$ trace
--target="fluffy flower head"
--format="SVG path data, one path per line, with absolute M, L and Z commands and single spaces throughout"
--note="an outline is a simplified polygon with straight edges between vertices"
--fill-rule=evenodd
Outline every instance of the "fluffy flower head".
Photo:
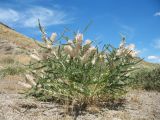
M 91 44 L 91 40 L 87 39 L 85 42 L 86 45 L 90 45 Z
M 83 39 L 83 34 L 79 33 L 75 36 L 75 39 L 77 44 L 81 44 Z
M 56 33 L 52 33 L 50 39 L 53 43 L 54 42 L 57 35 Z

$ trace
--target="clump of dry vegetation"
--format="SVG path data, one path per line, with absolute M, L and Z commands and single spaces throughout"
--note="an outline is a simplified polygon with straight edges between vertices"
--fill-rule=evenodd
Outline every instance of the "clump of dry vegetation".
M 19 75 L 24 73 L 26 69 L 24 65 L 23 65 L 18 61 L 17 61 L 15 56 L 11 55 L 4 55 L 0 61 L 2 68 L 0 70 L 0 78 L 3 78 L 9 75 L 14 76 L 15 75 Z
M 17 65 L 11 65 L 13 66 L 8 66 L 0 70 L 0 77 L 2 78 L 8 75 L 17 75 L 21 74 L 25 72 L 25 68 Z

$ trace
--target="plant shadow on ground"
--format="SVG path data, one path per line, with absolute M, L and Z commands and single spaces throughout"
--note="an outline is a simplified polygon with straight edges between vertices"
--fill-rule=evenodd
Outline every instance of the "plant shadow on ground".
M 104 111 L 113 110 L 115 111 L 124 110 L 125 108 L 126 99 L 124 98 L 114 99 L 116 100 L 112 99 L 111 99 L 105 102 L 104 101 L 100 102 L 97 104 L 90 105 L 84 104 L 74 104 L 71 102 L 70 102 L 66 104 L 67 103 L 62 103 L 62 101 L 57 101 L 53 98 L 49 98 L 51 99 L 40 100 L 38 101 L 42 101 L 52 103 L 56 103 L 58 108 L 59 108 L 64 110 L 59 113 L 59 115 L 60 115 L 65 118 L 67 116 L 71 116 L 75 120 L 77 119 L 77 117 L 82 115 L 83 116 L 87 114 L 94 114 L 94 115 L 104 112 Z M 20 107 L 28 109 L 34 108 L 38 108 L 34 106 L 36 105 L 32 105 L 24 104 L 25 105 L 20 105 Z M 29 95 L 28 97 L 30 97 Z
M 116 110 L 116 111 L 124 109 L 126 101 L 126 99 L 121 99 L 123 98 L 116 100 L 112 101 L 112 100 L 107 102 L 104 104 L 104 108 L 107 108 L 109 110 Z
M 78 105 L 71 106 L 71 105 L 66 108 L 68 109 L 64 112 L 60 113 L 64 118 L 66 115 L 73 116 L 74 120 L 76 120 L 79 115 L 83 115 L 83 116 L 89 113 L 90 114 L 95 114 L 95 115 L 102 112 L 109 110 L 116 110 L 114 111 L 124 110 L 126 101 L 126 99 L 122 98 L 120 99 L 114 100 L 110 100 L 106 102 L 104 102 L 98 105 L 93 105 L 87 106 L 86 104 Z

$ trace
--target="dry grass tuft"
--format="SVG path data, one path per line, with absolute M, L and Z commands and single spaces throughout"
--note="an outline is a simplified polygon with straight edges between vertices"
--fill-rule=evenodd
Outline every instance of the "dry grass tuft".
M 28 64 L 29 63 L 31 59 L 28 55 L 22 55 L 24 54 L 20 55 L 17 55 L 15 58 L 15 60 L 22 64 Z

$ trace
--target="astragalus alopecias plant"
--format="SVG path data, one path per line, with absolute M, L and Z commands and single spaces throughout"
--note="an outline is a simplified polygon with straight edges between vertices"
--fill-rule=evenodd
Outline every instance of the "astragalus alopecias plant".
M 49 39 L 40 24 L 40 28 L 42 35 L 43 43 L 37 43 L 41 49 L 39 50 L 35 50 L 30 54 L 33 59 L 32 63 L 29 65 L 31 70 L 29 74 L 25 77 L 28 79 L 28 83 L 20 83 L 30 89 L 29 94 L 37 97 L 42 100 L 52 100 L 63 103 L 73 103 L 81 106 L 84 105 L 90 105 L 94 104 L 98 105 L 102 102 L 106 102 L 108 100 L 113 98 L 117 98 L 125 93 L 130 80 L 128 79 L 130 78 L 129 73 L 134 70 L 134 66 L 137 62 L 134 58 L 136 54 L 134 50 L 134 45 L 126 46 L 124 38 L 121 43 L 119 48 L 115 48 L 110 45 L 104 45 L 103 49 L 99 51 L 99 48 L 92 45 L 92 41 L 90 40 L 83 41 L 83 34 L 79 33 L 75 34 L 72 40 L 68 39 L 62 44 L 58 44 L 56 37 L 57 37 L 57 33 L 53 33 Z M 62 36 L 61 36 L 61 38 L 67 38 Z

